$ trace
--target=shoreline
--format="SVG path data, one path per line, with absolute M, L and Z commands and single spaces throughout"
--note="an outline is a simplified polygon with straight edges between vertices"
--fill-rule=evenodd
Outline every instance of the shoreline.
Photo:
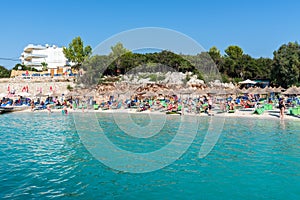
M 185 113 L 183 114 L 187 116 L 206 117 L 216 117 L 235 118 L 239 118 L 260 119 L 272 119 L 281 121 L 283 120 L 287 120 L 300 121 L 300 117 L 290 115 L 286 113 L 284 117 L 284 119 L 280 119 L 279 116 L 279 110 L 275 110 L 267 111 L 264 113 L 260 115 L 256 114 L 253 114 L 254 110 L 236 110 L 236 112 L 234 113 L 221 113 L 213 112 L 214 116 L 210 116 L 204 113 L 199 114 L 191 113 Z M 165 112 L 153 111 L 148 111 L 138 112 L 137 113 L 135 109 L 130 109 L 108 110 L 98 110 L 84 109 L 84 111 L 78 109 L 76 110 L 72 110 L 68 109 L 69 114 L 72 113 L 105 113 L 109 114 L 109 113 L 113 114 L 118 113 L 141 114 L 162 115 L 166 115 Z M 39 110 L 31 111 L 31 109 L 25 109 L 27 110 L 17 111 L 13 113 L 48 113 L 48 111 L 46 110 Z M 51 112 L 54 113 L 60 113 L 63 111 L 60 109 L 52 109 Z M 179 114 L 175 114 L 175 115 L 180 116 Z

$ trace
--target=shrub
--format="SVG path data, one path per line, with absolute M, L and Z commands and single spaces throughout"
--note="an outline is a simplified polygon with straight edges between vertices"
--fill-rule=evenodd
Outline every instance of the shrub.
M 73 89 L 74 88 L 70 85 L 67 85 L 67 90 L 72 91 Z

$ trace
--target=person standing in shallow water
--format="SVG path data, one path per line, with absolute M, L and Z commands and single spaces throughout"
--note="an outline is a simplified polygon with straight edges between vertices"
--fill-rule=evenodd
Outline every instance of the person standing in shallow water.
M 282 98 L 279 103 L 280 115 L 280 119 L 283 119 L 284 118 L 284 114 L 286 107 L 284 102 L 284 98 Z

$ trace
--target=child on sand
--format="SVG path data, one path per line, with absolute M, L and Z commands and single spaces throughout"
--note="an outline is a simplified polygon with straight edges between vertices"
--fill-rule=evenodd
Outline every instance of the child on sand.
M 63 112 L 65 115 L 69 115 L 68 114 L 67 106 L 64 106 L 63 108 Z
M 51 109 L 51 105 L 49 104 L 48 103 L 47 108 L 48 113 L 52 113 Z

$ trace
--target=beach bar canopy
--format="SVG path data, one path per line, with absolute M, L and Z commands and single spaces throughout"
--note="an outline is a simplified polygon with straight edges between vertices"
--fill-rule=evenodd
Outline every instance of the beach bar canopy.
M 239 82 L 239 84 L 255 84 L 258 83 L 249 79 L 247 79 L 247 80 Z

